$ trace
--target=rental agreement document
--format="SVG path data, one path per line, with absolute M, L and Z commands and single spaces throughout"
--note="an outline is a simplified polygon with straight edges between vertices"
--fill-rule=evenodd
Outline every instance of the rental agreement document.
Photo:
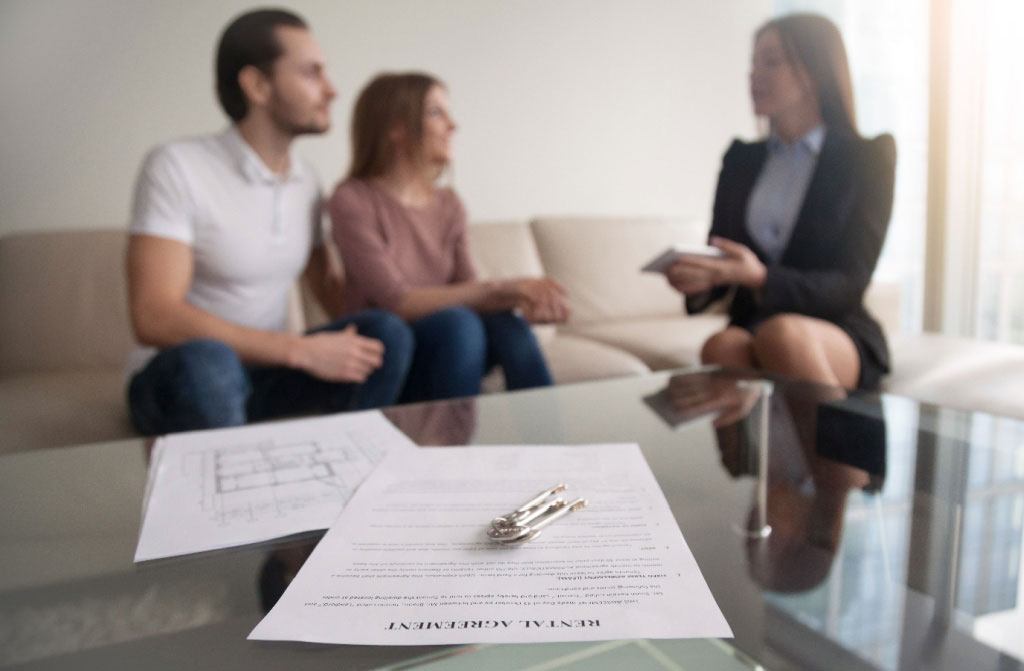
M 412 452 L 417 446 L 376 410 L 316 418 L 176 434 L 160 438 L 154 447 L 143 508 L 143 520 L 135 556 L 135 562 L 248 544 L 329 527 L 359 485 L 390 450 Z
M 349 644 L 398 645 L 575 641 L 632 638 L 728 637 L 733 636 L 702 575 L 637 444 L 618 445 L 424 448 L 387 457 L 367 480 L 322 539 L 274 608 L 249 635 L 250 639 Z M 511 512 L 538 493 L 560 483 L 569 485 L 560 495 L 568 500 L 584 496 L 590 504 L 544 528 L 539 538 L 522 545 L 506 547 L 486 537 L 492 518 Z

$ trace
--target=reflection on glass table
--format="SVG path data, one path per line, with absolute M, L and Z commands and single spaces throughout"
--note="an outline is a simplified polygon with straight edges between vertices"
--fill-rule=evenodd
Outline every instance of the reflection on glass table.
M 810 386 L 789 389 L 771 401 L 771 441 L 766 465 L 758 462 L 755 423 L 759 400 L 741 385 L 746 374 L 720 370 L 678 376 L 644 401 L 676 430 L 686 421 L 711 421 L 723 466 L 733 478 L 767 479 L 767 520 L 772 532 L 765 540 L 745 539 L 749 576 L 765 589 L 765 644 L 786 651 L 806 668 L 956 668 L 972 656 L 991 660 L 1001 668 L 1020 668 L 1024 654 L 1024 583 L 1020 580 L 1024 527 L 1024 425 L 1017 421 L 924 406 L 896 397 L 880 397 Z M 752 495 L 746 524 L 753 527 L 757 499 Z M 805 645 L 811 633 L 818 637 L 815 645 Z M 661 407 L 650 400 L 660 395 Z
M 636 640 L 589 643 L 548 643 L 528 646 L 520 645 L 472 645 L 425 656 L 420 659 L 380 668 L 374 671 L 479 671 L 483 670 L 506 671 L 620 671 L 627 669 L 698 669 L 702 671 L 762 671 L 762 667 L 745 655 L 726 643 L 715 639 L 695 640 Z
M 744 372 L 697 370 L 484 396 L 474 400 L 390 408 L 385 414 L 420 444 L 484 444 L 638 442 L 736 639 L 728 641 L 618 641 L 558 649 L 532 645 L 475 647 L 460 656 L 437 657 L 457 649 L 256 644 L 244 638 L 298 569 L 315 536 L 137 565 L 132 564 L 146 474 L 146 441 L 136 440 L 0 456 L 0 665 L 31 669 L 144 668 L 292 669 L 461 668 L 529 668 L 559 660 L 552 668 L 738 668 L 791 669 L 1023 669 L 1021 549 L 1024 544 L 1024 422 L 927 406 L 903 398 L 868 396 L 774 378 L 768 458 L 757 456 L 758 402 L 735 383 L 753 377 Z M 736 533 L 756 509 L 756 485 L 762 475 L 767 486 L 766 512 L 774 532 L 755 543 Z M 504 655 L 511 664 L 472 666 L 489 655 Z M 673 407 L 666 389 L 677 391 Z

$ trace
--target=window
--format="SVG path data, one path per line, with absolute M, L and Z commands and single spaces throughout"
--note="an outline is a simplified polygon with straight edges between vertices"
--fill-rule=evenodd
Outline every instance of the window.
M 977 119 L 977 128 L 951 128 L 953 142 L 976 143 L 975 156 L 969 167 L 964 188 L 976 190 L 975 208 L 949 224 L 976 232 L 973 284 L 974 299 L 952 308 L 969 314 L 967 334 L 983 338 L 1024 344 L 1024 227 L 1024 88 L 1021 84 L 1020 62 L 1024 62 L 1024 42 L 1018 32 L 1024 18 L 1024 5 L 1017 0 L 955 0 L 953 8 L 952 60 L 963 65 L 964 76 L 951 81 L 952 105 L 970 106 L 964 117 Z M 975 93 L 969 100 L 964 94 Z

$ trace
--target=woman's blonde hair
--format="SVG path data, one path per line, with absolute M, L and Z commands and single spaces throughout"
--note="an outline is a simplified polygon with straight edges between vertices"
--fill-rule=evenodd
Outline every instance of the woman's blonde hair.
M 355 105 L 351 127 L 352 160 L 347 177 L 365 179 L 385 175 L 395 164 L 398 148 L 392 136 L 392 130 L 403 128 L 411 145 L 418 148 L 422 139 L 425 99 L 429 90 L 435 86 L 445 86 L 442 82 L 434 76 L 420 72 L 382 73 L 373 78 L 360 93 Z

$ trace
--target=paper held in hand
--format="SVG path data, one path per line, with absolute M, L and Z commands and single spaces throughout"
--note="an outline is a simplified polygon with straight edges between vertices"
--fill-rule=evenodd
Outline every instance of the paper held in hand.
M 402 645 L 576 641 L 648 638 L 728 637 L 732 634 L 674 520 L 664 496 L 636 444 L 619 445 L 422 448 L 414 452 L 393 453 L 378 466 L 314 550 L 276 605 L 248 637 L 257 640 L 288 640 L 339 644 Z M 523 544 L 502 544 L 487 538 L 495 517 L 506 514 L 555 482 L 565 483 L 570 498 L 586 497 L 586 507 L 545 526 L 542 534 Z
M 687 255 L 715 258 L 721 258 L 725 255 L 719 248 L 708 245 L 688 245 L 676 244 L 666 249 L 641 268 L 641 272 L 666 273 L 671 266 L 681 257 Z

